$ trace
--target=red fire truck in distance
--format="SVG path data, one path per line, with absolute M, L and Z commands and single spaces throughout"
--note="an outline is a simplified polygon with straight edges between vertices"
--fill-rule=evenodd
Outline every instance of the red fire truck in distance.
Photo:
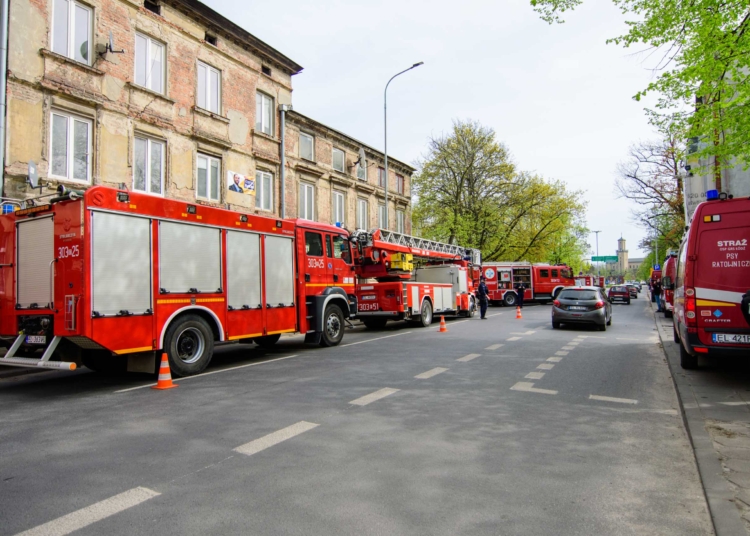
M 521 284 L 525 285 L 525 289 L 524 301 L 537 301 L 544 303 L 551 301 L 563 287 L 576 285 L 571 269 L 565 265 L 532 264 L 527 262 L 491 262 L 483 264 L 482 269 L 490 295 L 490 302 L 494 304 L 503 304 L 509 306 L 514 306 L 518 299 L 516 288 Z
M 664 262 L 662 268 L 662 278 L 661 282 L 662 286 L 662 307 L 666 318 L 672 318 L 674 309 L 674 283 L 676 278 L 677 264 L 677 253 L 670 253 Z
M 357 277 L 356 295 L 358 307 L 357 315 L 368 328 L 382 328 L 390 320 L 408 320 L 425 327 L 432 323 L 434 315 L 453 316 L 473 316 L 476 310 L 474 290 L 478 284 L 480 256 L 479 250 L 468 250 L 462 247 L 419 238 L 382 229 L 370 231 L 358 230 L 353 232 L 351 240 L 354 247 L 354 260 Z
M 120 367 L 133 371 L 154 372 L 159 352 L 167 352 L 173 373 L 186 376 L 202 371 L 211 359 L 215 344 L 232 341 L 255 342 L 263 346 L 274 344 L 283 333 L 304 332 L 306 341 L 329 346 L 340 344 L 346 319 L 354 314 L 354 281 L 348 232 L 335 227 L 302 220 L 278 220 L 96 185 L 80 194 L 63 190 L 50 204 L 37 206 L 0 217 L 0 334 L 9 350 L 0 364 L 16 366 L 71 369 L 81 363 L 97 371 Z

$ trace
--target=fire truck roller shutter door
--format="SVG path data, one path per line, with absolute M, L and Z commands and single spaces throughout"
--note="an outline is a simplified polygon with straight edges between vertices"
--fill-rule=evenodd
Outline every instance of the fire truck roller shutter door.
M 187 224 L 159 221 L 160 287 L 171 293 L 187 293 L 195 291 L 207 293 L 221 292 L 221 230 L 214 228 Z
M 266 302 L 275 307 L 281 304 L 290 307 L 294 302 L 293 240 L 290 238 L 274 236 L 265 236 L 265 248 Z
M 252 233 L 233 231 L 227 231 L 227 298 L 228 306 L 234 309 L 257 308 L 262 305 L 261 284 L 261 272 L 260 239 L 259 235 Z
M 121 311 L 127 311 L 132 314 L 141 314 L 152 308 L 151 287 L 151 219 L 101 212 L 92 212 L 92 310 L 101 315 L 115 315 Z
M 411 285 L 411 296 L 412 310 L 412 314 L 419 315 L 420 313 L 421 304 L 419 298 L 419 289 L 418 285 Z
M 46 306 L 50 300 L 51 290 L 51 262 L 55 259 L 53 237 L 54 237 L 52 216 L 19 221 L 17 225 L 17 295 L 16 302 L 23 308 L 27 308 L 32 304 L 36 304 L 40 307 Z

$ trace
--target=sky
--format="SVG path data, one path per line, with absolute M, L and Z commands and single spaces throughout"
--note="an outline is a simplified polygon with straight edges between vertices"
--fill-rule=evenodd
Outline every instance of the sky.
M 388 155 L 412 165 L 426 153 L 428 138 L 448 133 L 454 120 L 474 120 L 495 130 L 497 139 L 509 148 L 518 169 L 565 182 L 588 202 L 587 223 L 590 230 L 599 230 L 599 255 L 614 255 L 619 237 L 626 238 L 630 258 L 646 256 L 637 246 L 646 233 L 631 218 L 632 202 L 617 196 L 615 182 L 617 164 L 627 158 L 629 145 L 658 137 L 643 115 L 644 102 L 635 102 L 631 97 L 654 78 L 644 47 L 627 49 L 604 41 L 625 32 L 624 16 L 608 1 L 590 0 L 565 17 L 565 25 L 550 25 L 541 20 L 527 0 L 482 1 L 408 0 L 383 0 L 373 2 L 335 0 L 267 2 L 240 2 L 228 0 L 203 0 L 209 5 L 305 68 L 293 78 L 293 109 L 381 150 L 383 146 L 383 90 L 389 77 L 421 60 L 425 64 L 395 79 L 388 89 Z M 596 255 L 596 238 L 593 233 L 588 241 Z

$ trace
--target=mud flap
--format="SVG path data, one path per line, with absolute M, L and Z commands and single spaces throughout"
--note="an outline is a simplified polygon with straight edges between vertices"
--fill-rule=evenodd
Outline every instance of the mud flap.
M 305 334 L 305 338 L 304 342 L 307 344 L 320 344 L 322 333 L 318 332 L 309 332 Z

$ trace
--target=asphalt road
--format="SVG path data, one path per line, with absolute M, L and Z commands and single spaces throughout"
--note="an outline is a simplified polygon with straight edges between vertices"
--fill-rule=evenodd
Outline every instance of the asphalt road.
M 712 526 L 690 446 L 683 427 L 672 383 L 645 298 L 614 308 L 614 323 L 605 333 L 585 328 L 550 329 L 549 306 L 526 307 L 521 321 L 508 308 L 490 308 L 489 319 L 450 320 L 447 334 L 397 323 L 381 331 L 349 330 L 339 348 L 306 347 L 299 337 L 285 338 L 270 352 L 251 346 L 223 348 L 203 375 L 178 380 L 179 388 L 158 392 L 147 387 L 154 379 L 143 375 L 109 378 L 85 371 L 44 373 L 0 379 L 0 534 L 179 534 L 337 534 L 712 535 Z

